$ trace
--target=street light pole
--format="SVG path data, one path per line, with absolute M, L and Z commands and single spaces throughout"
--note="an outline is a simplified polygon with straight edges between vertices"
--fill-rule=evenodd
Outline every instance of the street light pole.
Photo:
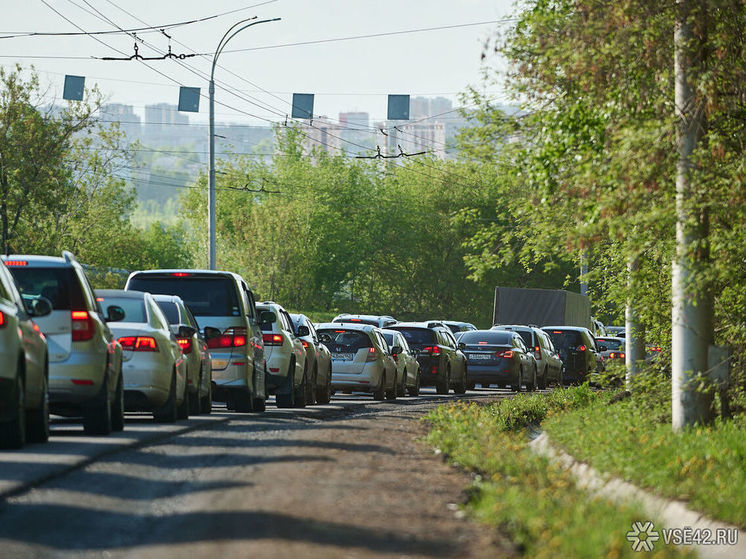
M 215 172 L 215 141 L 214 118 L 214 95 L 215 91 L 214 72 L 219 56 L 228 42 L 237 34 L 251 26 L 281 20 L 277 18 L 254 21 L 256 16 L 239 21 L 233 25 L 224 35 L 219 42 L 213 58 L 209 86 L 209 191 L 208 208 L 209 230 L 209 269 L 216 270 L 216 195 Z

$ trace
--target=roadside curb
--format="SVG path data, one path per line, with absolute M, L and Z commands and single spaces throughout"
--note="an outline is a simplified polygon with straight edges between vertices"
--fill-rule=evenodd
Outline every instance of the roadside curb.
M 82 469 L 99 460 L 126 450 L 136 449 L 155 444 L 182 434 L 204 429 L 208 429 L 220 424 L 225 423 L 236 417 L 228 415 L 224 417 L 205 416 L 201 422 L 198 417 L 188 421 L 196 421 L 192 424 L 186 424 L 177 429 L 159 432 L 136 439 L 131 439 L 121 444 L 115 444 L 103 447 L 79 459 L 49 471 L 0 491 L 0 507 L 8 499 L 25 493 L 45 483 L 62 477 L 75 471 Z M 127 436 L 126 426 L 122 434 Z M 20 453 L 16 456 L 23 457 Z
M 710 530 L 713 535 L 717 529 L 737 530 L 738 540 L 735 545 L 703 545 L 681 546 L 695 549 L 699 557 L 706 559 L 740 559 L 746 556 L 746 532 L 733 525 L 711 519 L 696 511 L 689 509 L 684 502 L 658 496 L 620 478 L 600 472 L 588 464 L 578 460 L 553 444 L 546 433 L 542 432 L 528 444 L 532 451 L 558 464 L 564 469 L 570 471 L 577 481 L 578 486 L 597 496 L 601 496 L 615 502 L 633 502 L 640 505 L 645 514 L 659 519 L 668 527 L 682 528 L 689 527 L 695 530 Z

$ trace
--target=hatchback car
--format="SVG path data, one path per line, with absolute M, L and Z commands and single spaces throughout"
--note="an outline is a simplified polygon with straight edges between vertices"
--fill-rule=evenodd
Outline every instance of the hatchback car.
M 49 434 L 48 380 L 49 366 L 46 338 L 34 320 L 49 315 L 52 311 L 51 303 L 45 298 L 23 300 L 7 267 L 0 262 L 0 448 L 19 449 L 27 442 L 47 442 Z
M 124 417 L 122 371 L 122 350 L 107 324 L 123 318 L 122 309 L 112 305 L 106 315 L 102 311 L 82 267 L 70 252 L 64 251 L 61 257 L 29 255 L 15 255 L 4 257 L 5 262 L 14 277 L 23 297 L 30 299 L 47 298 L 52 304 L 52 313 L 35 320 L 47 339 L 49 359 L 49 406 L 52 413 L 65 416 L 82 416 L 84 431 L 89 434 L 104 435 L 124 429 Z
M 260 325 L 253 294 L 242 277 L 231 272 L 204 270 L 152 270 L 134 272 L 129 276 L 125 289 L 149 292 L 153 294 L 177 295 L 182 299 L 197 321 L 207 342 L 212 361 L 213 400 L 226 402 L 229 409 L 244 412 L 265 411 L 266 393 L 266 363 Z
M 203 337 L 193 316 L 180 297 L 168 295 L 153 295 L 154 299 L 167 318 L 172 333 L 176 336 L 187 364 L 187 387 L 190 392 L 189 405 L 189 413 L 194 415 L 211 413 L 212 401 L 212 364 L 206 341 Z
M 311 388 L 309 378 L 310 371 L 307 360 L 307 352 L 300 338 L 296 335 L 294 326 L 289 314 L 282 306 L 270 301 L 257 304 L 257 310 L 268 318 L 261 325 L 268 369 L 266 380 L 267 394 L 274 394 L 276 398 L 276 405 L 281 408 L 300 407 L 305 407 L 308 399 L 308 394 Z M 307 334 L 307 328 L 301 327 L 298 333 Z
M 418 396 L 420 388 L 420 367 L 415 355 L 409 346 L 403 334 L 400 331 L 384 329 L 382 332 L 394 359 L 397 364 L 398 392 L 398 396 L 404 396 L 405 392 L 412 396 Z
M 470 385 L 479 383 L 484 387 L 488 387 L 495 383 L 500 389 L 510 385 L 513 391 L 520 392 L 522 386 L 526 385 L 529 390 L 537 390 L 537 368 L 536 361 L 531 350 L 527 347 L 519 333 L 512 331 L 491 329 L 466 332 L 461 335 L 460 342 L 466 345 L 464 351 L 468 360 L 468 381 Z
M 401 332 L 412 350 L 416 353 L 420 369 L 420 386 L 435 386 L 437 394 L 447 394 L 451 387 L 458 394 L 466 393 L 467 376 L 467 360 L 461 349 L 461 345 L 457 343 L 449 328 L 440 322 L 402 322 L 389 327 L 389 329 Z
M 341 313 L 332 320 L 333 323 L 346 323 L 367 324 L 375 326 L 379 328 L 386 328 L 398 322 L 396 319 L 387 315 L 377 315 L 355 314 Z
M 331 354 L 327 347 L 321 343 L 313 323 L 305 314 L 290 314 L 296 334 L 301 341 L 307 353 L 307 358 L 309 363 L 312 393 L 307 403 L 328 404 L 331 398 Z M 308 335 L 302 335 L 306 330 L 299 330 L 302 325 L 308 330 Z
M 514 331 L 519 334 L 530 351 L 532 351 L 537 365 L 537 381 L 539 389 L 545 389 L 548 385 L 553 383 L 559 386 L 562 382 L 562 362 L 548 334 L 539 328 L 530 326 L 518 325 L 497 325 L 490 328 L 493 330 L 501 330 Z
M 318 326 L 317 330 L 320 340 L 330 350 L 332 358 L 332 390 L 342 390 L 370 392 L 375 400 L 396 399 L 396 364 L 380 329 L 371 325 L 355 324 L 326 323 Z
M 151 411 L 157 422 L 173 422 L 179 419 L 188 419 L 190 392 L 187 388 L 187 365 L 176 337 L 171 331 L 167 319 L 151 294 L 137 291 L 109 290 L 97 290 L 96 295 L 104 309 L 113 304 L 124 309 L 125 319 L 111 327 L 123 349 L 123 365 L 125 409 L 129 411 Z
M 547 326 L 542 328 L 549 335 L 563 362 L 562 383 L 567 384 L 580 384 L 589 380 L 590 375 L 598 373 L 599 367 L 597 361 L 597 349 L 593 335 L 587 328 L 567 326 Z

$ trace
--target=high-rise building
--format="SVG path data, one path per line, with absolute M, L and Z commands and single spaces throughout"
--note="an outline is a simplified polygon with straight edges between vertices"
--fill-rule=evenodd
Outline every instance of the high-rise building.
M 129 142 L 137 140 L 141 134 L 141 120 L 140 116 L 134 113 L 133 106 L 123 104 L 114 103 L 101 106 L 100 113 L 100 122 L 120 122 L 120 128 Z

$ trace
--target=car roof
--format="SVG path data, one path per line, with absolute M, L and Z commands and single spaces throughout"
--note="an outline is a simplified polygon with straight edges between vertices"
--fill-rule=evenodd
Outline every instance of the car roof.
M 3 255 L 2 257 L 3 261 L 25 261 L 29 264 L 38 265 L 42 265 L 50 267 L 71 267 L 73 264 L 62 257 L 43 255 L 31 255 L 13 254 L 11 255 Z
M 540 328 L 543 330 L 550 330 L 548 329 L 557 330 L 576 331 L 579 332 L 590 332 L 588 328 L 583 327 L 571 326 L 544 326 Z
M 152 294 L 153 298 L 157 301 L 170 302 L 179 303 L 180 301 L 183 305 L 183 301 L 180 296 L 176 295 L 158 294 Z
M 536 328 L 528 325 L 503 325 L 494 325 L 491 329 L 499 330 L 498 329 L 513 331 L 517 331 L 521 330 L 528 331 L 532 331 Z
M 146 292 L 129 290 L 109 289 L 96 289 L 94 294 L 98 297 L 115 297 L 125 299 L 138 299 L 142 300 L 149 295 L 152 297 L 152 295 Z
M 600 340 L 610 340 L 622 342 L 625 342 L 626 340 L 625 338 L 613 336 L 600 336 L 595 339 Z
M 368 324 L 350 323 L 321 323 L 316 326 L 316 330 L 329 329 L 336 329 L 343 328 L 349 330 L 356 330 L 370 333 L 376 330 L 380 330 L 381 329 L 373 325 Z
M 388 326 L 387 328 L 394 329 L 401 327 L 413 327 L 427 329 L 438 328 L 438 327 L 447 329 L 447 326 L 440 321 L 429 321 L 425 322 L 399 322 L 393 325 Z M 450 332 L 450 329 L 447 330 Z
M 154 270 L 143 270 L 131 272 L 127 281 L 136 276 L 146 275 L 151 276 L 166 276 L 178 273 L 185 273 L 206 278 L 211 276 L 220 277 L 228 276 L 240 281 L 246 281 L 238 274 L 230 271 L 218 270 L 196 269 L 158 269 Z

